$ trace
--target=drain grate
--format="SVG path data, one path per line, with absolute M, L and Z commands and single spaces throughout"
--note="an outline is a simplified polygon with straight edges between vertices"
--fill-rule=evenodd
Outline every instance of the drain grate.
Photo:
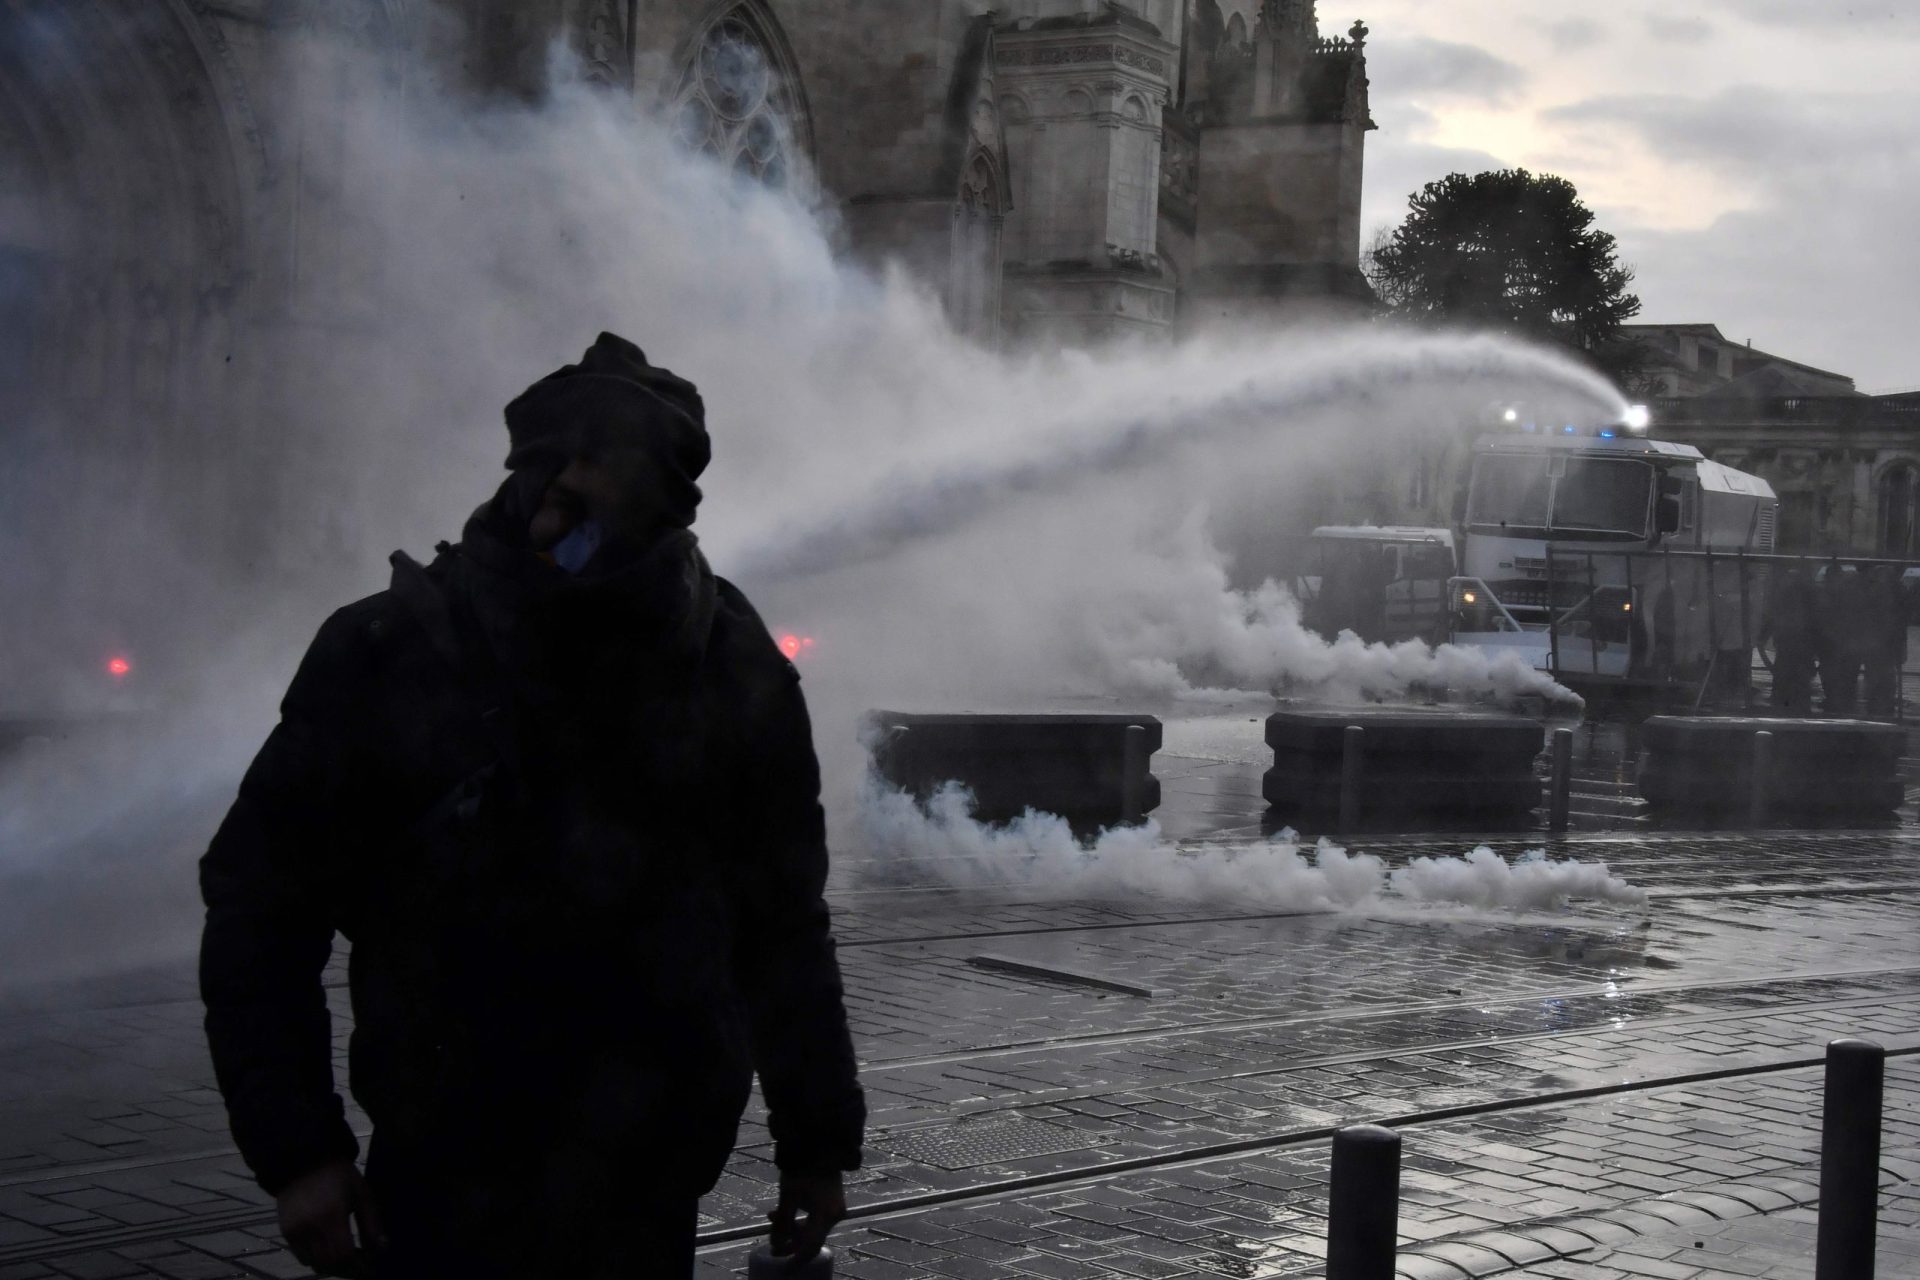
M 1104 1137 L 1030 1118 L 965 1121 L 901 1133 L 882 1144 L 894 1153 L 915 1162 L 951 1171 L 1064 1152 L 1087 1150 L 1104 1144 Z

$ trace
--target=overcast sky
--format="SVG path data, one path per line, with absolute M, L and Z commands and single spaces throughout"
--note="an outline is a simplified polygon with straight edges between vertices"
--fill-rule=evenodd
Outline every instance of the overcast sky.
M 1855 377 L 1863 391 L 1920 386 L 1920 0 L 1613 0 L 1605 4 L 1542 0 L 1319 0 L 1321 27 L 1328 35 L 1366 19 L 1375 133 L 1369 134 L 1363 238 L 1404 218 L 1408 194 L 1448 172 L 1516 166 L 1569 178 L 1620 243 L 1648 322 L 1712 322 L 1729 338 Z

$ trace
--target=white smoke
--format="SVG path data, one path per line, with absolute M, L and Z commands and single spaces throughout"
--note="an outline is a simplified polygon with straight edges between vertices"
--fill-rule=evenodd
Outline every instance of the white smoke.
M 64 581 L 105 581 L 118 548 L 141 547 L 140 572 L 115 601 L 118 618 L 206 623 L 169 678 L 170 719 L 109 754 L 85 738 L 44 748 L 31 768 L 0 761 L 0 872 L 39 876 L 30 894 L 0 885 L 0 937 L 22 936 L 15 923 L 118 895 L 134 921 L 158 884 L 180 890 L 250 750 L 264 738 L 301 648 L 331 608 L 385 586 L 385 555 L 397 546 L 421 556 L 498 483 L 505 442 L 499 408 L 528 382 L 576 356 L 602 327 L 625 334 L 704 390 L 715 447 L 699 528 L 717 570 L 740 581 L 772 625 L 817 639 L 804 665 L 830 790 L 845 800 L 860 784 L 856 719 L 875 705 L 1044 707 L 1051 700 L 1297 687 L 1328 697 L 1386 698 L 1421 683 L 1493 696 L 1558 691 L 1516 662 L 1462 650 L 1320 642 L 1277 586 L 1235 593 L 1208 511 L 1255 497 L 1274 519 L 1401 451 L 1456 439 L 1494 403 L 1520 399 L 1569 420 L 1618 413 L 1620 396 L 1599 377 L 1552 353 L 1490 337 L 1358 329 L 1284 332 L 1256 329 L 1091 352 L 992 353 L 957 337 L 923 284 L 838 259 L 831 216 L 685 153 L 630 101 L 564 82 L 538 104 L 370 94 L 261 102 L 282 120 L 323 119 L 340 130 L 343 171 L 315 182 L 338 197 L 337 274 L 315 286 L 344 294 L 352 322 L 238 344 L 232 363 L 194 353 L 194 378 L 287 389 L 287 407 L 264 432 L 251 420 L 199 425 L 246 444 L 227 490 L 207 477 L 156 505 L 195 509 L 211 490 L 254 503 L 242 550 L 267 583 L 242 590 L 218 560 L 129 505 L 126 529 L 63 526 L 56 493 L 34 512 L 0 512 L 30 534 L 11 559 L 61 565 Z M 12 604 L 74 635 L 94 624 L 55 594 Z M 183 944 L 197 921 L 172 905 L 114 939 L 117 947 L 141 928 Z M 248 403 L 224 384 L 192 387 L 196 404 Z M 311 92 L 325 77 L 291 77 L 273 93 Z
M 1413 690 L 1443 691 L 1510 704 L 1529 694 L 1557 704 L 1578 705 L 1581 699 L 1511 652 L 1407 640 L 1395 644 L 1367 643 L 1347 631 L 1330 643 L 1303 624 L 1300 605 L 1287 589 L 1271 579 L 1252 591 L 1231 587 L 1226 560 L 1194 518 L 1164 536 L 1156 553 L 1138 555 L 1127 564 L 1127 579 L 1084 604 L 1084 652 L 1096 663 L 1107 688 L 1125 693 L 1220 702 L 1238 701 L 1249 692 L 1281 692 L 1335 702 L 1381 701 L 1405 697 Z
M 971 793 L 950 782 L 922 801 L 869 775 L 860 798 L 864 844 L 880 875 L 914 874 L 960 889 L 1017 889 L 1023 896 L 1043 900 L 1129 899 L 1183 905 L 1216 903 L 1245 911 L 1288 912 L 1367 911 L 1407 904 L 1445 904 L 1512 912 L 1560 909 L 1572 898 L 1636 907 L 1648 901 L 1646 892 L 1612 873 L 1604 862 L 1552 861 L 1537 849 L 1510 861 L 1483 845 L 1460 857 L 1427 855 L 1393 870 L 1378 856 L 1351 852 L 1323 837 L 1305 851 L 1292 831 L 1251 842 L 1167 841 L 1156 823 L 1110 828 L 1087 840 L 1077 838 L 1062 817 L 1031 810 L 1004 825 L 975 821 Z
M 1569 897 L 1631 905 L 1645 905 L 1647 892 L 1612 874 L 1604 862 L 1551 861 L 1542 850 L 1532 850 L 1510 862 L 1486 846 L 1479 846 L 1463 857 L 1417 857 L 1391 873 L 1390 886 L 1394 893 L 1415 901 L 1455 903 L 1484 908 L 1527 910 L 1562 905 Z

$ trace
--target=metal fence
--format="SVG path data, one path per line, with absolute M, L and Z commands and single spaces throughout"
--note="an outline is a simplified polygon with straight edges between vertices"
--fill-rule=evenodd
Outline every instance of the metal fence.
M 1560 681 L 1586 692 L 1632 694 L 1683 708 L 1843 715 L 1900 720 L 1920 692 L 1920 636 L 1908 645 L 1909 624 L 1920 623 L 1920 562 L 1848 555 L 1806 555 L 1687 549 L 1624 550 L 1547 548 L 1543 556 L 1516 558 L 1499 581 L 1464 578 L 1424 558 L 1416 543 L 1390 544 L 1386 529 L 1379 543 L 1327 541 L 1300 536 L 1273 540 L 1260 566 L 1294 592 L 1307 626 L 1329 637 L 1349 629 L 1367 640 L 1458 639 L 1477 644 L 1512 642 Z
M 1748 710 L 1761 706 L 1789 714 L 1823 713 L 1900 720 L 1909 699 L 1906 681 L 1920 671 L 1909 667 L 1908 627 L 1920 619 L 1920 567 L 1913 562 L 1854 556 L 1818 556 L 1671 549 L 1621 552 L 1549 548 L 1539 589 L 1536 629 L 1544 623 L 1555 678 L 1592 688 L 1634 690 L 1670 695 L 1693 706 Z

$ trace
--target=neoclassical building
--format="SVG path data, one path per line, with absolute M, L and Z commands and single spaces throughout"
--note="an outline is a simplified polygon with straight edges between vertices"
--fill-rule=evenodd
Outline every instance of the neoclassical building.
M 1778 543 L 1783 551 L 1884 557 L 1920 563 L 1920 394 L 1874 395 L 1792 394 L 1703 396 L 1655 401 L 1656 435 L 1694 445 L 1714 461 L 1767 478 L 1780 498 Z
M 1851 377 L 1794 361 L 1726 338 L 1714 324 L 1630 325 L 1625 328 L 1645 349 L 1644 380 L 1659 396 L 1653 403 L 1656 434 L 1699 447 L 1711 459 L 1767 478 L 1781 499 L 1777 544 L 1785 551 L 1850 554 L 1920 561 L 1920 394 L 1866 395 L 1857 390 Z

